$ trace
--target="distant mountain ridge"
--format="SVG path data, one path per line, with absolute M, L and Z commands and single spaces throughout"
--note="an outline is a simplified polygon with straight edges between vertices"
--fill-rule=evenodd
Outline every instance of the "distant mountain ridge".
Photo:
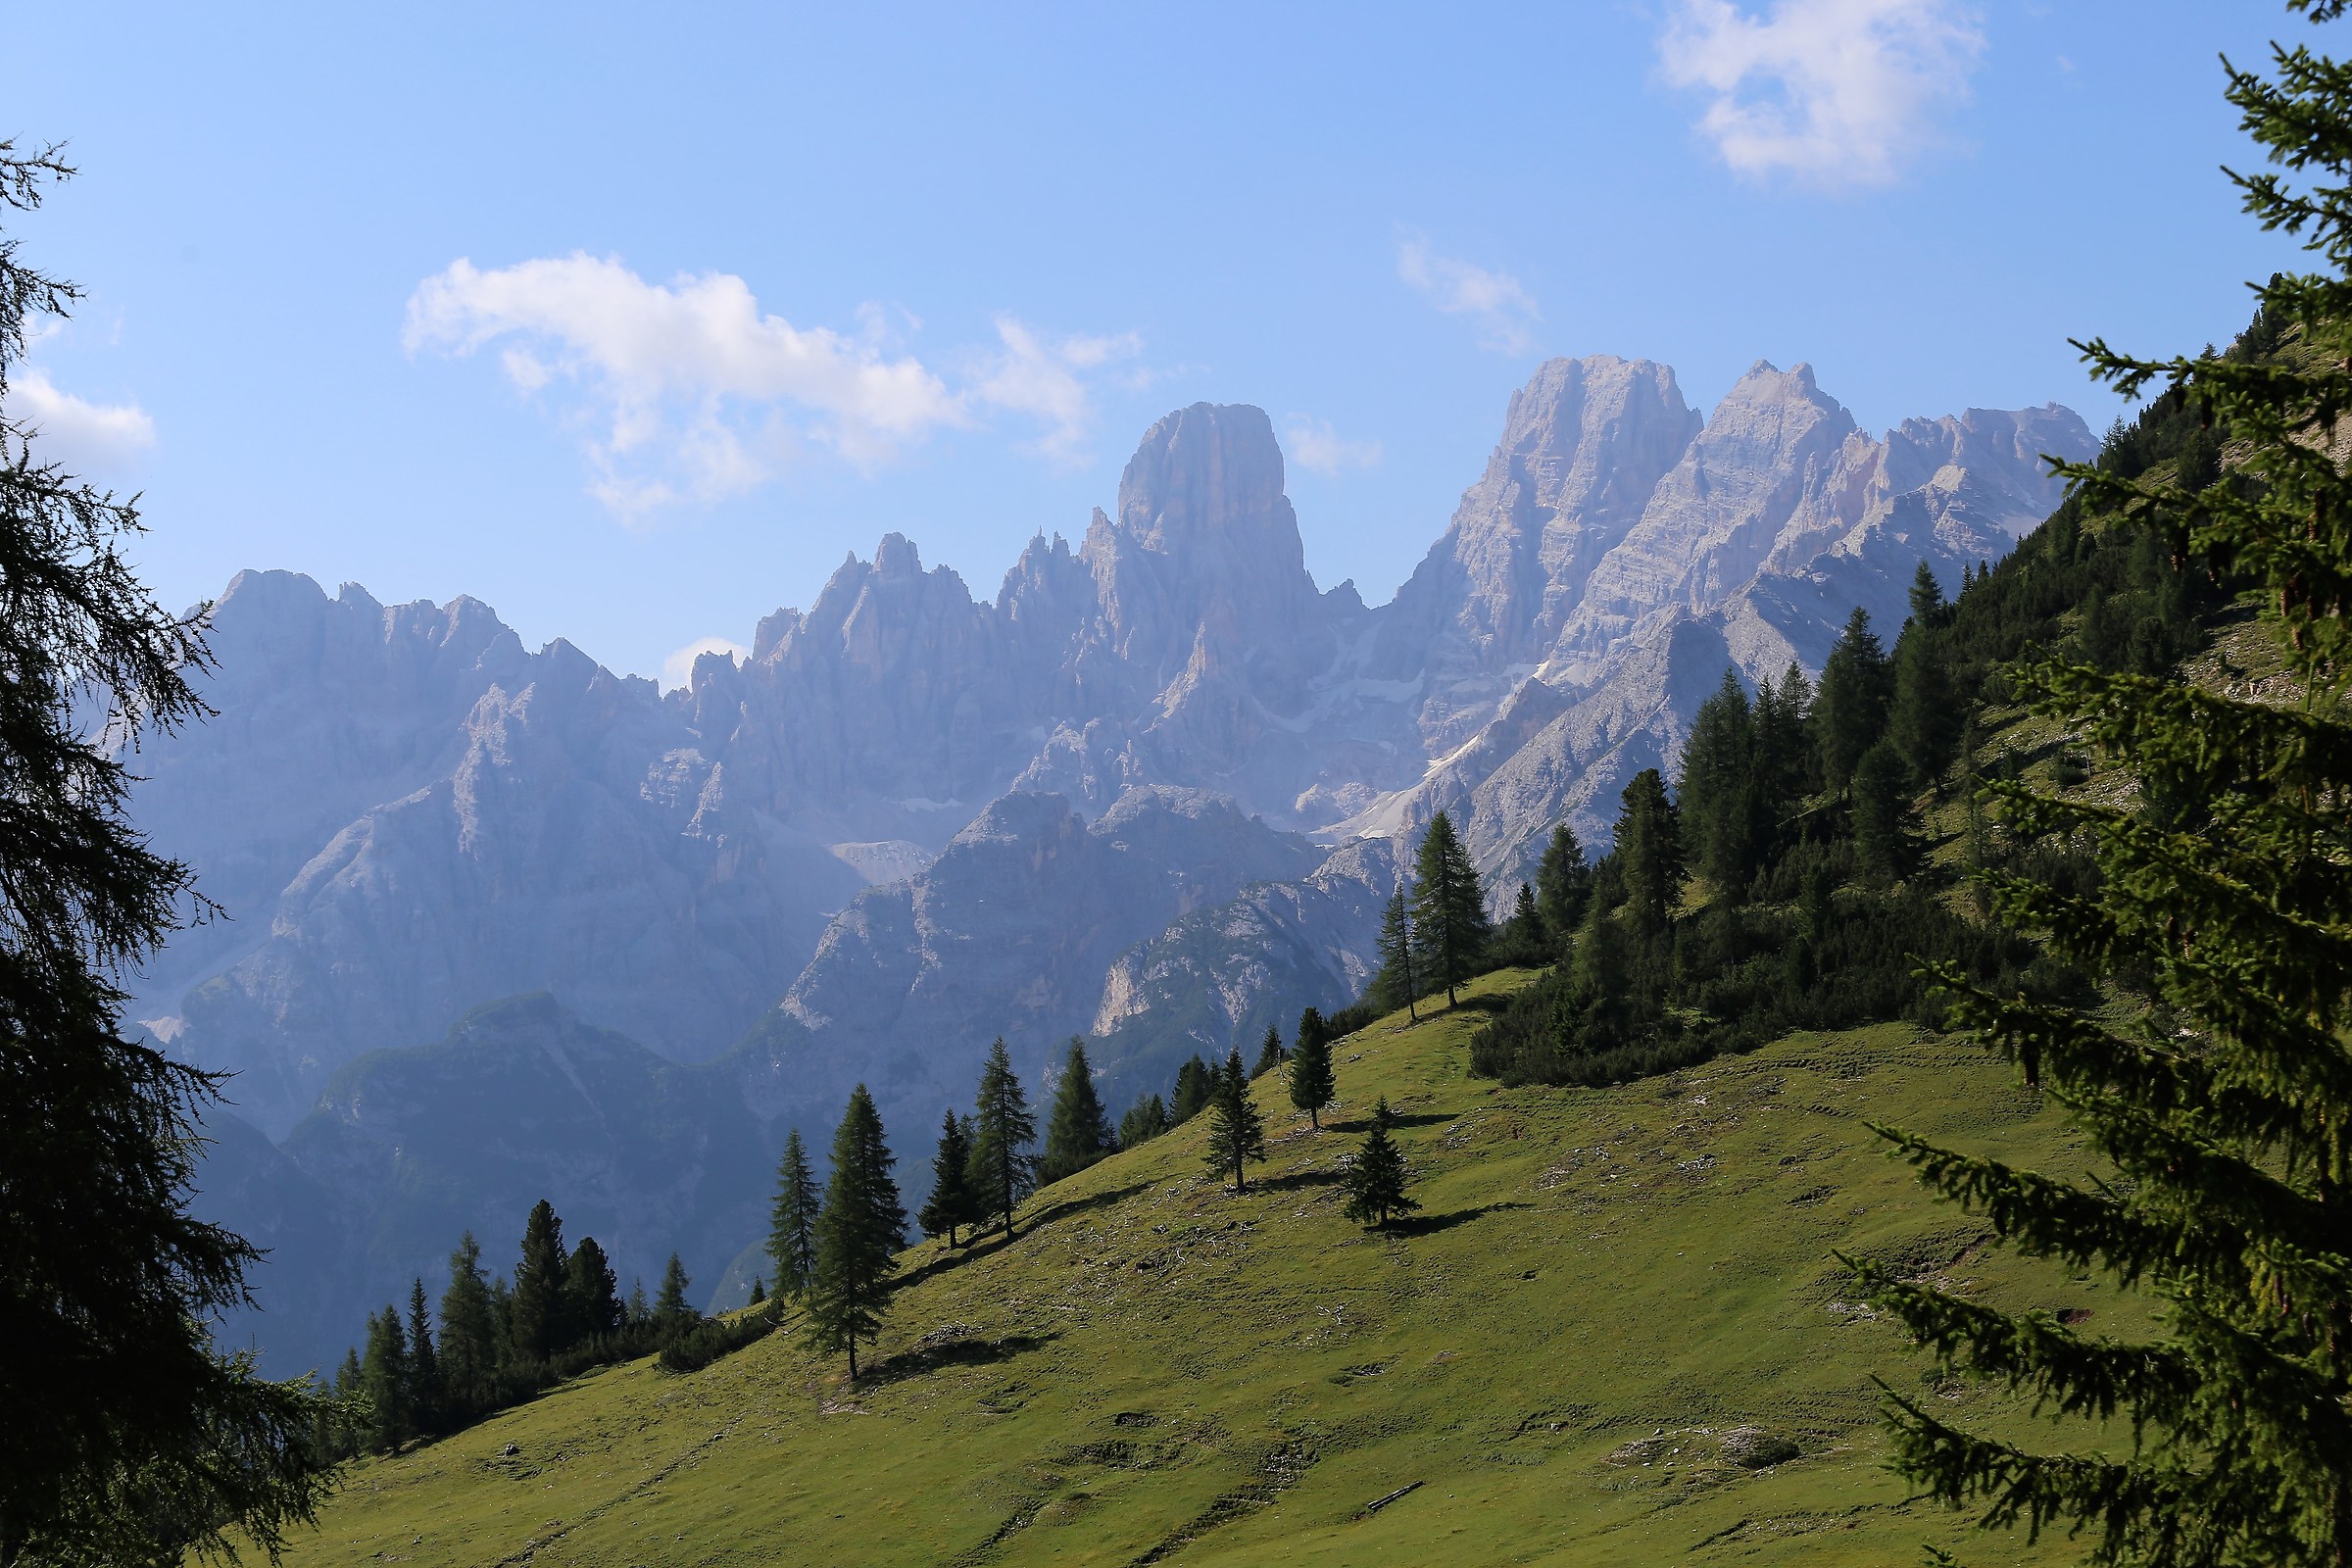
M 714 1063 L 774 1145 L 788 1123 L 818 1131 L 851 1082 L 870 1080 L 903 1139 L 967 1091 L 979 1051 L 1002 1032 L 1034 1082 L 1070 1033 L 1091 1033 L 1114 1097 L 1164 1078 L 1175 1059 L 1353 995 L 1410 834 L 1445 807 L 1498 889 L 1523 874 L 1555 819 L 1601 843 L 1626 779 L 1674 758 L 1695 706 L 1733 664 L 1751 679 L 1819 660 L 1857 605 L 1892 636 L 1919 561 L 1952 586 L 1964 564 L 1998 557 L 2060 499 L 2039 456 L 2085 457 L 2091 433 L 2067 410 L 1972 411 L 1867 436 L 1803 367 L 1755 366 L 1703 419 L 1664 366 L 1599 356 L 1547 362 L 1512 399 L 1501 441 L 1419 568 L 1386 606 L 1311 580 L 1271 422 L 1257 408 L 1197 404 L 1155 422 L 1081 540 L 1032 539 L 987 602 L 895 532 L 839 569 L 810 606 L 763 618 L 746 660 L 705 655 L 680 692 L 610 672 L 563 641 L 531 653 L 477 601 L 391 606 L 284 572 L 242 572 L 218 602 L 207 694 L 220 717 L 142 751 L 137 813 L 165 851 L 188 858 L 230 917 L 176 940 L 139 980 L 134 1014 L 190 1059 L 235 1071 L 236 1114 L 284 1139 L 347 1062 L 434 1041 L 484 1002 L 545 992 L 583 1027 L 617 1032 L 668 1060 Z M 305 1168 L 361 1169 L 315 1148 Z

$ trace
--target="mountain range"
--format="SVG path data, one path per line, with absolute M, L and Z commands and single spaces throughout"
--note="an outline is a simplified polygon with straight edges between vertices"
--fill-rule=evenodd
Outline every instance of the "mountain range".
M 163 850 L 190 860 L 223 915 L 180 934 L 135 980 L 133 1017 L 186 1059 L 235 1072 L 204 1181 L 204 1204 L 275 1250 L 250 1331 L 279 1365 L 336 1356 L 368 1307 L 437 1272 L 459 1227 L 475 1226 L 495 1260 L 540 1195 L 640 1274 L 675 1249 L 710 1282 L 757 1233 L 766 1164 L 790 1125 L 821 1141 L 852 1083 L 871 1085 L 906 1163 L 1000 1034 L 1036 1089 L 1072 1034 L 1088 1036 L 1112 1105 L 1164 1083 L 1180 1059 L 1355 996 L 1413 834 L 1440 808 L 1451 812 L 1499 900 L 1560 819 L 1600 845 L 1628 778 L 1673 760 L 1694 709 L 1732 666 L 1748 681 L 1820 662 L 1854 607 L 1892 637 L 1920 561 L 1951 588 L 1966 565 L 1998 558 L 2061 497 L 2041 456 L 2086 457 L 2091 433 L 2061 407 L 1914 419 L 1874 438 L 1800 367 L 1754 366 L 1703 419 L 1665 366 L 1603 356 L 1546 363 L 1511 400 L 1500 442 L 1417 570 L 1385 606 L 1310 578 L 1272 423 L 1256 408 L 1196 404 L 1158 420 L 1079 540 L 1034 538 L 988 601 L 897 533 L 837 570 L 810 607 L 763 618 L 744 660 L 707 654 L 669 694 L 559 641 L 532 652 L 480 602 L 393 606 L 285 572 L 242 572 L 215 603 L 204 695 L 219 716 L 141 750 L 135 814 Z

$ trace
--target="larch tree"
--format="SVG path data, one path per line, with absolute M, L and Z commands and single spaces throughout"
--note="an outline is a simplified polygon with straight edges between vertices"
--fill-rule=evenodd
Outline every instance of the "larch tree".
M 962 1120 L 952 1108 L 943 1114 L 942 1128 L 931 1166 L 932 1188 L 916 1218 L 924 1235 L 946 1238 L 951 1246 L 957 1246 L 957 1229 L 978 1222 L 977 1207 L 970 1183 L 971 1142 Z
M 688 1296 L 691 1281 L 679 1254 L 673 1250 L 666 1261 L 652 1311 L 653 1320 L 663 1339 L 673 1338 L 694 1328 L 700 1319 L 700 1314 L 692 1305 Z
M 858 1345 L 875 1339 L 887 1308 L 890 1284 L 904 1241 L 905 1214 L 891 1170 L 895 1161 L 887 1147 L 883 1126 L 865 1086 L 856 1087 L 832 1144 L 830 1176 L 817 1228 L 817 1256 L 808 1302 L 807 1339 L 820 1352 L 847 1354 L 851 1382 L 858 1378 Z
M 972 1166 L 982 1213 L 998 1217 L 1008 1242 L 1014 1235 L 1014 1211 L 1035 1188 L 1035 1159 L 1028 1152 L 1036 1141 L 1035 1120 L 1002 1037 L 995 1041 L 985 1064 L 976 1102 Z
M 816 1221 L 821 1205 L 821 1195 L 801 1133 L 796 1129 L 788 1133 L 778 1166 L 767 1251 L 774 1264 L 777 1294 L 797 1300 L 805 1298 L 813 1265 Z
M 1263 1122 L 1250 1095 L 1250 1083 L 1237 1046 L 1220 1072 L 1209 1105 L 1210 1126 L 1205 1157 L 1212 1171 L 1231 1172 L 1237 1193 L 1246 1191 L 1245 1161 L 1266 1157 Z
M 2338 456 L 2352 379 L 2352 66 L 2299 47 L 2275 50 L 2273 77 L 2228 68 L 2229 95 L 2253 137 L 2285 172 L 2232 176 L 2262 225 L 2301 236 L 2325 270 L 2277 276 L 2260 291 L 2262 317 L 2286 339 L 2284 350 L 2143 362 L 2090 341 L 2085 358 L 2127 399 L 2157 385 L 2226 440 L 2230 471 L 2183 485 L 2177 472 L 2068 466 L 2082 504 L 2162 528 L 2172 550 L 2252 592 L 2294 694 L 2267 699 L 2040 658 L 2009 671 L 2010 686 L 2038 712 L 2093 737 L 2137 795 L 2041 795 L 2018 783 L 1986 782 L 2021 843 L 2050 835 L 2092 847 L 2096 885 L 2064 891 L 2021 875 L 1984 873 L 1998 916 L 2093 976 L 2126 977 L 2151 1000 L 2140 1020 L 1979 989 L 1944 971 L 1961 1022 L 2059 1106 L 2106 1168 L 2088 1179 L 2058 1179 L 1889 1131 L 1930 1189 L 1984 1215 L 2002 1245 L 2163 1304 L 2136 1333 L 2090 1334 L 2044 1312 L 2012 1312 L 1878 1265 L 1857 1265 L 1866 1297 L 1902 1323 L 1946 1375 L 2014 1390 L 2049 1417 L 2082 1422 L 2065 1450 L 1967 1427 L 1941 1403 L 1890 1395 L 1896 1464 L 1927 1494 L 1981 1510 L 1988 1526 L 2082 1530 L 2096 1562 L 2156 1568 L 2352 1562 L 2352 484 Z M 2338 18 L 2341 0 L 2289 0 L 2317 22 Z
M 1478 873 L 1446 811 L 1436 811 L 1424 835 L 1416 859 L 1416 887 L 1412 911 L 1412 940 L 1430 992 L 1446 991 L 1448 1008 L 1456 1004 L 1458 988 L 1479 972 L 1493 930 Z
M 136 578 L 127 560 L 143 527 L 134 504 L 81 482 L 41 455 L 38 433 L 7 391 L 30 336 L 71 313 L 80 290 L 28 265 L 15 240 L 0 230 L 0 1565 L 31 1560 L 149 1561 L 222 1549 L 232 1534 L 267 1553 L 311 1517 L 331 1477 L 311 1442 L 321 1414 L 309 1381 L 263 1381 L 250 1354 L 223 1354 L 210 1335 L 218 1314 L 245 1304 L 253 1247 L 189 1212 L 204 1108 L 219 1100 L 221 1080 L 122 1030 L 123 976 L 205 906 L 187 866 L 157 854 L 127 819 L 130 752 L 142 735 L 172 731 L 207 713 L 192 683 L 209 667 L 201 616 L 169 613 Z M 0 220 L 39 206 L 48 184 L 73 176 L 57 150 L 0 141 Z
M 1392 1011 L 1400 1006 L 1406 1009 L 1411 1020 L 1417 1022 L 1417 1000 L 1423 991 L 1416 970 L 1416 952 L 1407 892 L 1402 886 L 1393 896 L 1385 909 L 1376 949 L 1381 963 L 1370 989 L 1379 1005 Z
M 1092 1069 L 1082 1038 L 1073 1037 L 1070 1043 L 1049 1121 L 1045 1151 L 1038 1169 L 1039 1181 L 1049 1183 L 1083 1170 L 1114 1152 L 1118 1142 L 1094 1085 Z

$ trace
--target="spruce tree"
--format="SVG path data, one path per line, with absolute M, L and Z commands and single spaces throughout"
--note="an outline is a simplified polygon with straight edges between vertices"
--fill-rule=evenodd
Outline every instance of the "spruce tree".
M 1417 887 L 1412 909 L 1412 936 L 1419 950 L 1415 956 L 1431 992 L 1445 989 L 1449 1008 L 1456 1004 L 1458 988 L 1481 971 L 1492 929 L 1478 873 L 1445 810 L 1436 811 L 1424 835 L 1416 862 Z
M 1908 604 L 1911 622 L 1926 631 L 1933 631 L 1942 626 L 1949 619 L 1949 608 L 1933 568 L 1923 558 L 1918 564 L 1908 595 Z
M 904 1239 L 905 1216 L 890 1169 L 895 1162 L 886 1145 L 882 1123 L 862 1083 L 853 1093 L 832 1146 L 830 1176 L 817 1228 L 817 1256 L 808 1302 L 808 1341 L 819 1352 L 847 1352 L 851 1381 L 858 1377 L 857 1345 L 875 1339 L 888 1301 L 889 1285 Z
M 512 1358 L 520 1364 L 543 1363 L 564 1348 L 570 1317 L 564 1287 L 569 1267 L 559 1218 L 548 1200 L 541 1199 L 529 1212 L 508 1307 L 508 1334 Z
M 1331 1026 L 1318 1007 L 1310 1005 L 1302 1009 L 1297 1028 L 1297 1040 L 1301 1047 L 1311 1038 L 1329 1043 L 1332 1038 Z
M 1250 1095 L 1250 1084 L 1238 1048 L 1234 1048 L 1219 1074 L 1209 1105 L 1210 1127 L 1205 1158 L 1212 1171 L 1231 1171 L 1237 1193 L 1246 1191 L 1245 1160 L 1265 1158 L 1264 1125 Z
M 1866 752 L 1856 765 L 1849 792 L 1853 850 L 1856 866 L 1866 884 L 1882 889 L 1908 875 L 1915 865 L 1918 848 L 1912 806 L 1910 770 L 1891 744 L 1883 741 Z
M 1735 670 L 1727 668 L 1717 692 L 1698 708 L 1685 747 L 1678 804 L 1691 869 L 1704 878 L 1719 899 L 1740 903 L 1761 855 L 1768 827 L 1755 773 L 1754 722 L 1747 695 Z
M 1039 1183 L 1052 1183 L 1091 1166 L 1115 1151 L 1116 1138 L 1094 1086 L 1092 1071 L 1082 1038 L 1072 1037 L 1048 1128 L 1045 1152 L 1038 1168 Z
M 653 1307 L 653 1320 L 662 1339 L 673 1339 L 698 1325 L 702 1316 L 692 1305 L 688 1297 L 691 1281 L 678 1253 L 674 1251 L 667 1258 Z
M 441 1372 L 428 1315 L 426 1294 L 421 1277 L 413 1280 L 407 1330 L 407 1397 L 413 1424 L 417 1431 L 430 1431 L 435 1427 L 445 1402 Z
M 1381 964 L 1370 987 L 1375 1001 L 1386 1011 L 1404 1006 L 1411 1021 L 1418 1022 L 1416 1003 L 1423 990 L 1416 969 L 1415 944 L 1405 888 L 1399 887 L 1387 906 L 1376 946 Z
M 1012 1068 L 1004 1039 L 995 1040 L 984 1069 L 976 1102 L 973 1164 L 981 1213 L 998 1217 L 1007 1242 L 1014 1236 L 1014 1211 L 1035 1188 L 1035 1161 L 1027 1152 L 1036 1140 L 1035 1122 L 1021 1085 Z
M 2352 488 L 2331 439 L 2352 401 L 2352 67 L 2299 47 L 2275 53 L 2275 80 L 2229 68 L 2229 96 L 2275 163 L 2320 175 L 2308 190 L 2274 172 L 2234 177 L 2261 222 L 2302 237 L 2328 270 L 2271 279 L 2257 320 L 2286 335 L 2289 351 L 2139 362 L 2092 340 L 2084 355 L 2127 399 L 2151 386 L 2226 437 L 2232 472 L 2197 487 L 2118 463 L 2068 466 L 2080 505 L 2161 527 L 2172 550 L 2252 589 L 2297 697 L 2264 702 L 2152 675 L 2032 660 L 2008 672 L 2009 688 L 2053 720 L 2082 726 L 2138 788 L 2138 800 L 2043 797 L 2016 782 L 1986 781 L 2021 842 L 2046 835 L 2090 844 L 2100 876 L 2069 892 L 2019 875 L 1985 874 L 1999 915 L 2094 976 L 2132 975 L 2153 1004 L 2139 1024 L 1943 978 L 1970 1032 L 2058 1103 L 2105 1167 L 2089 1179 L 2062 1180 L 1889 1132 L 1932 1189 L 1984 1214 L 2003 1245 L 2163 1303 L 2137 1334 L 2096 1335 L 1862 1264 L 1863 1289 L 1951 1374 L 2014 1390 L 2044 1413 L 2131 1433 L 2129 1444 L 2101 1443 L 2087 1426 L 2051 1445 L 1968 1430 L 1948 1408 L 1890 1395 L 1896 1465 L 1930 1495 L 1982 1509 L 1987 1524 L 2082 1529 L 2097 1562 L 2168 1567 L 2352 1563 L 2352 1053 L 2345 1036 L 2352 992 Z M 2313 0 L 2294 8 L 2332 21 L 2345 7 Z
M 311 1514 L 329 1478 L 312 1447 L 319 1397 L 308 1380 L 263 1381 L 250 1354 L 222 1353 L 210 1333 L 220 1313 L 242 1304 L 254 1248 L 189 1211 L 203 1116 L 223 1082 L 122 1029 L 122 979 L 205 905 L 188 867 L 155 852 L 130 821 L 128 743 L 206 716 L 193 683 L 209 667 L 200 610 L 185 617 L 167 612 L 133 574 L 143 525 L 135 503 L 82 483 L 50 459 L 26 402 L 8 393 L 29 339 L 70 315 L 81 291 L 32 267 L 14 235 L 0 231 L 0 1559 L 147 1562 L 221 1550 L 230 1536 L 267 1554 Z M 48 186 L 74 173 L 54 149 L 0 142 L 0 221 L 39 206 Z
M 410 1396 L 412 1384 L 407 1342 L 398 1308 L 390 1303 L 369 1318 L 366 1350 L 362 1361 L 360 1387 L 367 1403 L 371 1446 L 380 1451 L 394 1451 L 416 1434 Z
M 1389 1133 L 1396 1119 L 1384 1096 L 1373 1110 L 1372 1125 L 1359 1151 L 1347 1168 L 1345 1184 L 1348 1198 L 1344 1212 L 1347 1218 L 1369 1227 L 1386 1228 L 1393 1218 L 1415 1211 L 1420 1205 L 1405 1193 L 1408 1175 L 1402 1153 Z
M 778 1295 L 798 1300 L 805 1298 L 813 1265 L 816 1219 L 822 1199 L 801 1135 L 796 1128 L 788 1134 L 778 1167 L 767 1251 L 775 1265 Z
M 1894 694 L 1886 737 L 1906 765 L 1913 782 L 1920 788 L 1941 789 L 1942 777 L 1956 754 L 1967 708 L 1954 691 L 1945 656 L 1933 638 L 1917 630 L 1917 620 L 1898 642 L 1894 663 Z
M 1289 1054 L 1285 1048 L 1277 1025 L 1270 1023 L 1260 1045 L 1258 1055 L 1250 1075 L 1254 1079 L 1282 1065 L 1288 1058 Z
M 1592 871 L 1585 851 L 1571 827 L 1565 821 L 1555 825 L 1539 863 L 1536 880 L 1537 904 L 1554 949 L 1564 946 L 1582 922 L 1586 901 L 1590 898 Z
M 962 1120 L 951 1109 L 943 1114 L 942 1127 L 931 1169 L 932 1189 L 916 1219 L 925 1236 L 946 1237 L 951 1246 L 957 1246 L 957 1228 L 976 1222 L 978 1215 L 970 1184 L 971 1143 Z
M 1157 1094 L 1146 1094 L 1139 1097 L 1136 1102 L 1123 1116 L 1119 1128 L 1119 1142 L 1122 1149 L 1131 1149 L 1159 1136 L 1168 1130 L 1171 1124 L 1164 1102 Z
M 1613 855 L 1625 883 L 1626 904 L 1638 928 L 1652 934 L 1664 932 L 1680 900 L 1684 866 L 1678 814 L 1659 770 L 1652 768 L 1639 771 L 1623 791 Z
M 1173 1089 L 1169 1116 L 1171 1125 L 1180 1125 L 1189 1120 L 1206 1106 L 1213 1093 L 1215 1073 L 1196 1052 L 1179 1069 Z
M 499 1335 L 478 1243 L 469 1230 L 450 1257 L 451 1280 L 440 1301 L 440 1339 L 437 1352 L 446 1399 L 456 1409 L 466 1413 L 489 1406 L 499 1356 Z
M 1813 710 L 1824 781 L 1829 789 L 1843 792 L 1860 758 L 1884 733 L 1893 678 L 1879 637 L 1871 630 L 1868 612 L 1858 607 L 1852 612 L 1838 641 L 1828 656 Z
M 1302 1022 L 1298 1046 L 1291 1060 L 1288 1082 L 1289 1097 L 1294 1106 L 1308 1113 L 1311 1125 L 1319 1132 L 1319 1112 L 1336 1100 L 1336 1083 L 1331 1043 L 1323 1029 L 1308 1030 Z
M 616 1276 L 606 1253 L 593 1237 L 583 1237 L 571 1253 L 566 1269 L 565 1296 L 572 1346 L 616 1334 L 626 1317 L 617 1290 Z
M 748 1304 L 756 1307 L 762 1304 L 768 1299 L 763 1278 L 756 1274 L 750 1292 Z

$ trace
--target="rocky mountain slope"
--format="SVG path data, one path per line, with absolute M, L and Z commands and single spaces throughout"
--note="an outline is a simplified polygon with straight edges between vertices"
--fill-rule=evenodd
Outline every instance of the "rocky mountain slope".
M 744 661 L 707 655 L 679 693 L 612 674 L 564 642 L 531 653 L 479 603 L 392 606 L 278 572 L 238 576 L 215 610 L 214 720 L 143 752 L 137 811 L 165 850 L 191 858 L 227 916 L 175 942 L 137 983 L 134 1014 L 190 1059 L 236 1071 L 234 1115 L 284 1141 L 348 1062 L 434 1040 L 481 1003 L 532 992 L 674 1062 L 717 1062 L 772 1147 L 787 1123 L 818 1131 L 850 1082 L 872 1080 L 896 1127 L 962 1098 L 986 1041 L 1002 1032 L 1034 1076 L 1069 1033 L 1094 1034 L 1114 1097 L 1160 1080 L 1180 1056 L 1347 1000 L 1361 983 L 1403 839 L 1445 806 L 1498 887 L 1523 874 L 1554 819 L 1600 843 L 1626 778 L 1673 758 L 1691 710 L 1731 663 L 1752 678 L 1819 659 L 1857 604 L 1892 634 L 1917 562 L 1954 583 L 1964 564 L 1996 557 L 2058 499 L 2038 456 L 2090 451 L 2082 421 L 2059 408 L 1918 419 L 1874 439 L 1802 368 L 1756 367 L 1702 419 L 1664 366 L 1604 356 L 1546 364 L 1511 401 L 1502 441 L 1418 570 L 1386 606 L 1310 578 L 1270 420 L 1255 408 L 1193 405 L 1155 423 L 1079 542 L 1032 540 L 987 602 L 898 534 L 839 569 L 810 607 L 763 619 Z M 315 1160 L 347 1186 L 378 1178 L 341 1156 Z M 487 1091 L 443 1078 L 453 1100 Z

